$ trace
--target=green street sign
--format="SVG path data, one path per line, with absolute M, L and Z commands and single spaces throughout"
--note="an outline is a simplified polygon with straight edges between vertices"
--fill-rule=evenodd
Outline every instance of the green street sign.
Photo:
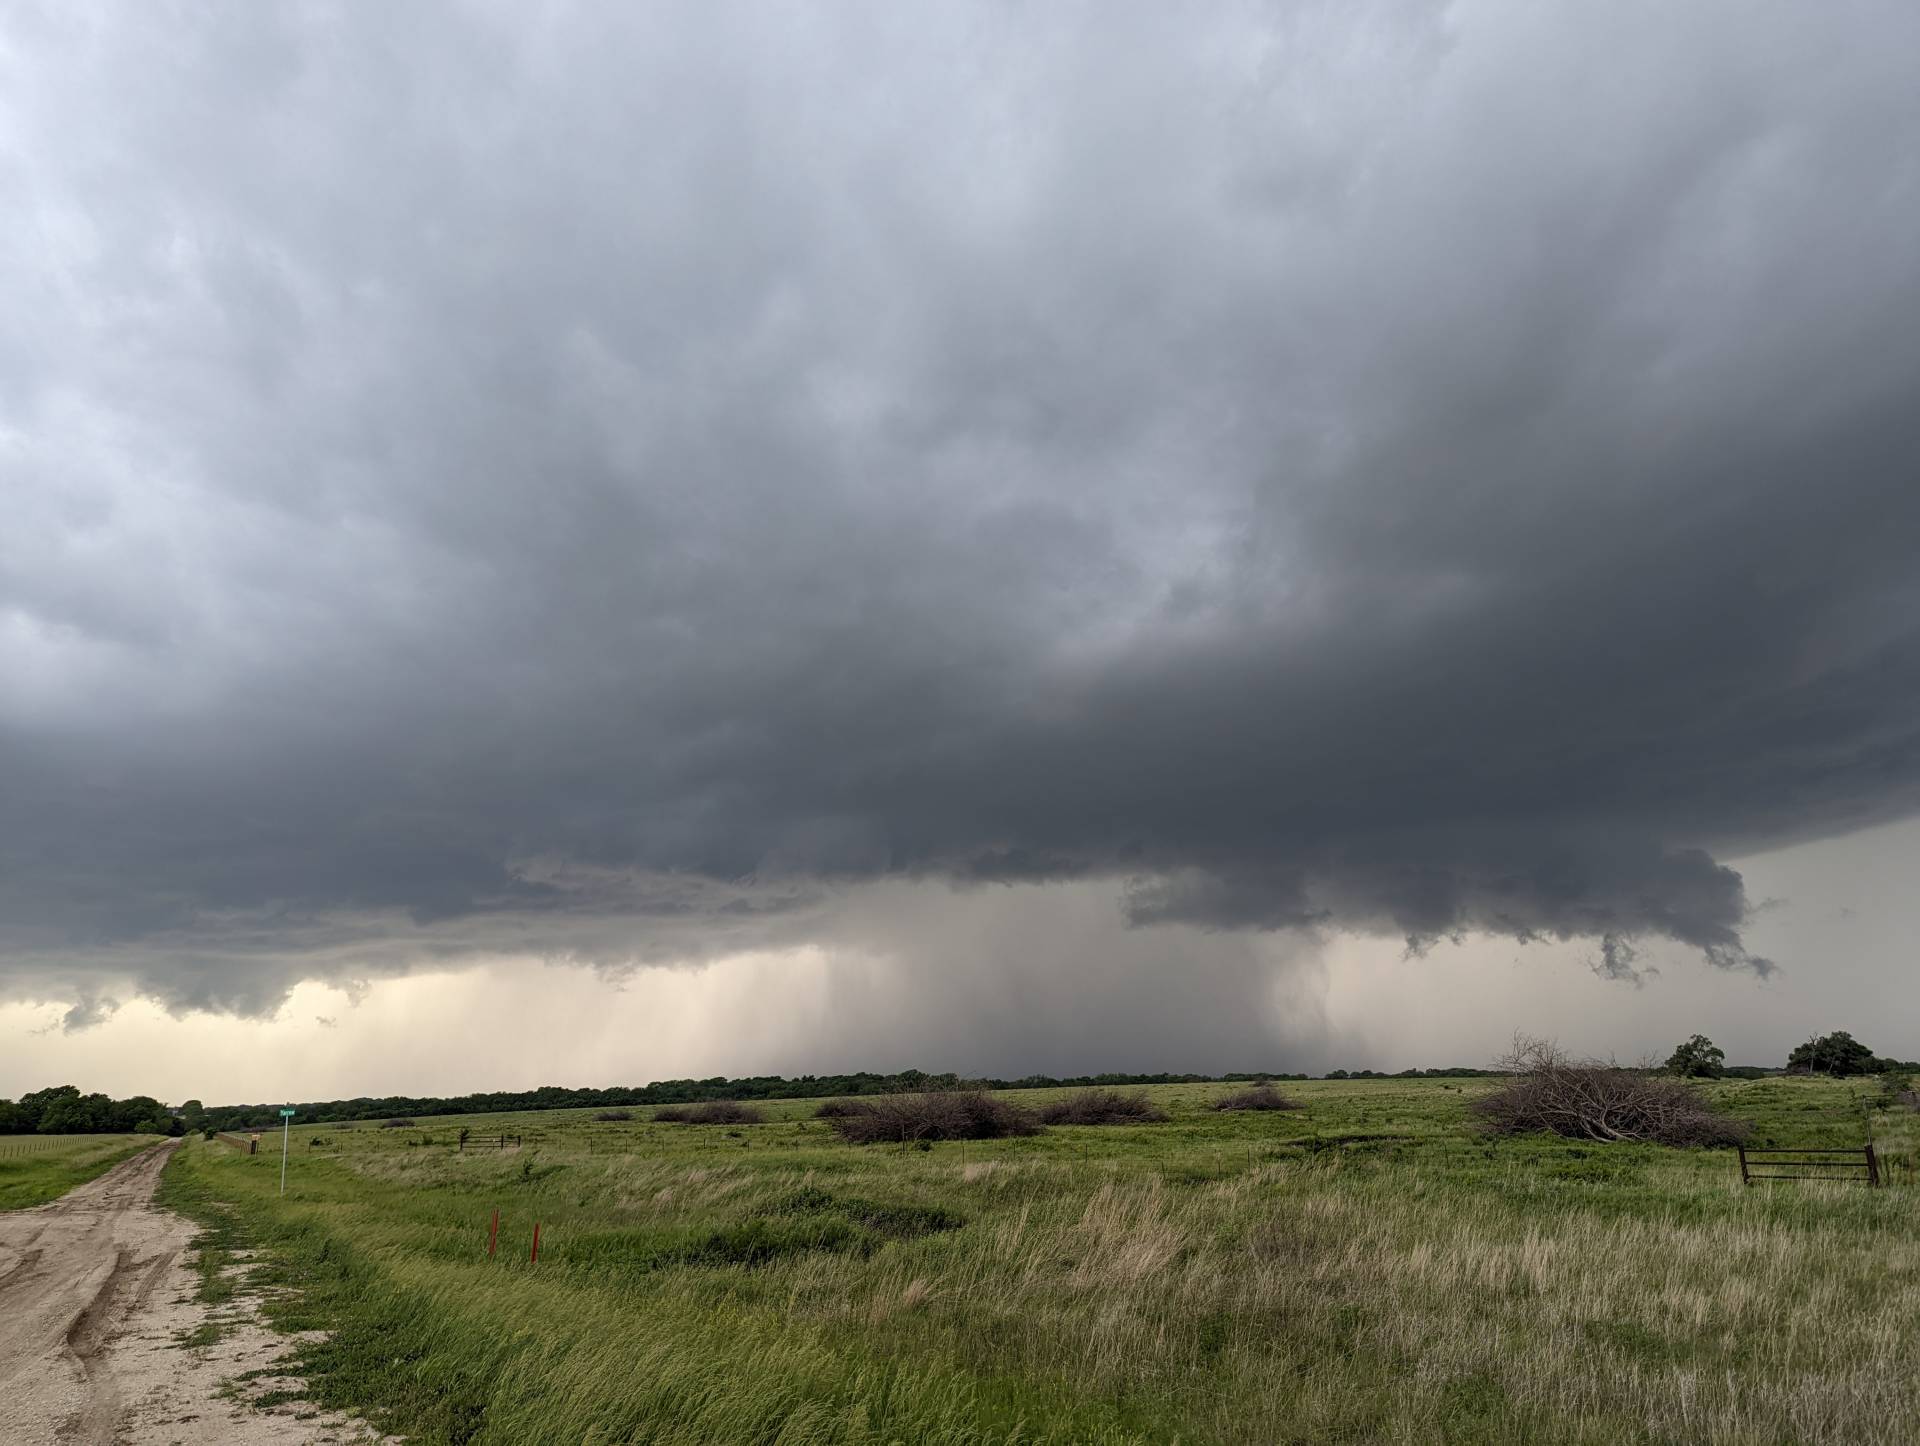
M 279 1112 L 282 1118 L 288 1118 L 293 1117 L 297 1112 L 291 1108 L 282 1108 Z

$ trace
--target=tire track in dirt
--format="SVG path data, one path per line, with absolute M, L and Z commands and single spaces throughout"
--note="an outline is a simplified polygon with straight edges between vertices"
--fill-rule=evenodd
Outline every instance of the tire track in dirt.
M 119 1394 L 111 1375 L 96 1368 L 95 1360 L 115 1320 L 117 1295 L 122 1281 L 134 1267 L 134 1253 L 126 1247 L 117 1247 L 114 1267 L 94 1296 L 69 1327 L 66 1338 L 67 1350 L 79 1367 L 86 1389 L 80 1418 L 69 1431 L 69 1439 L 82 1442 L 110 1442 L 119 1414 Z

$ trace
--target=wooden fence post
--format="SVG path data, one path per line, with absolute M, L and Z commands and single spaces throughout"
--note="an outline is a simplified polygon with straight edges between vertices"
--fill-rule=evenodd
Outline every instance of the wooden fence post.
M 1877 1188 L 1880 1183 L 1880 1179 L 1876 1154 L 1873 1144 L 1870 1142 L 1864 1147 L 1868 1173 L 1868 1181 L 1870 1188 Z
M 1740 1170 L 1743 1186 L 1750 1186 L 1751 1183 L 1744 1144 L 1740 1142 L 1737 1146 Z

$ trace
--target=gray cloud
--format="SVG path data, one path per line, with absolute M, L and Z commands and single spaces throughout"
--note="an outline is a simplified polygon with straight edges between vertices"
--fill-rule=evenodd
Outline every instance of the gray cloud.
M 521 950 L 629 965 L 852 929 L 829 895 L 900 875 L 985 887 L 1106 879 L 1131 923 L 1223 930 L 1363 928 L 1426 943 L 1470 931 L 1600 940 L 1602 970 L 1632 977 L 1635 938 L 1671 937 L 1722 967 L 1750 967 L 1743 881 L 1715 857 L 1902 817 L 1917 798 L 1920 392 L 1920 99 L 1906 74 L 1920 16 L 1893 3 L 1762 13 L 1730 4 L 1573 13 L 1473 3 L 1417 18 L 1396 7 L 710 7 L 459 9 L 14 10 L 0 26 L 0 273 L 10 305 L 0 364 L 0 992 L 66 990 L 83 1025 L 127 982 L 173 1007 L 266 1011 L 301 977 L 364 978 L 450 955 Z

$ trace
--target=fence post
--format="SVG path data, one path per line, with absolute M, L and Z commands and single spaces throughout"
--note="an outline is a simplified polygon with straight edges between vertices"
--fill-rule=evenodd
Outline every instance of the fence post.
M 1876 1154 L 1873 1144 L 1870 1142 L 1864 1147 L 1868 1173 L 1868 1181 L 1870 1188 L 1878 1188 L 1880 1180 Z
M 1738 1153 L 1740 1170 L 1743 1186 L 1750 1186 L 1751 1182 L 1744 1144 L 1740 1143 L 1736 1146 Z

